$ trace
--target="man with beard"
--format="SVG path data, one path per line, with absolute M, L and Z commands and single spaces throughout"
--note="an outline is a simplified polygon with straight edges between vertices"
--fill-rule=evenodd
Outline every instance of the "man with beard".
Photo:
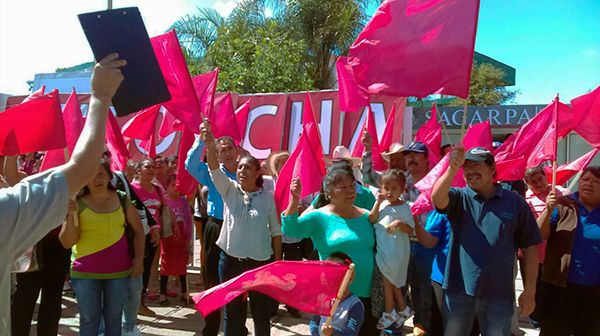
M 523 251 L 523 268 L 524 290 L 518 299 L 521 315 L 528 316 L 535 307 L 535 290 L 538 267 L 538 256 L 537 245 L 543 241 L 532 213 L 524 199 L 516 194 L 504 189 L 494 181 L 496 173 L 496 166 L 493 154 L 485 148 L 472 148 L 465 154 L 463 145 L 457 145 L 451 154 L 449 167 L 435 184 L 432 193 L 432 201 L 439 212 L 447 214 L 452 233 L 443 285 L 444 291 L 444 314 L 445 335 L 467 335 L 476 318 L 483 335 L 510 335 L 514 296 L 513 267 L 518 247 Z M 464 176 L 468 186 L 463 188 L 450 188 L 452 182 L 461 166 L 464 170 Z

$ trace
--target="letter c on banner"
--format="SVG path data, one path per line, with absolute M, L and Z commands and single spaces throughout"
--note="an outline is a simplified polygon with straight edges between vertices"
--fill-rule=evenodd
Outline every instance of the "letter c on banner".
M 260 117 L 264 115 L 270 115 L 274 116 L 277 114 L 278 106 L 276 105 L 262 105 L 256 107 L 250 111 L 248 118 L 248 122 L 244 137 L 243 145 L 242 147 L 249 151 L 251 155 L 257 158 L 266 158 L 271 153 L 271 149 L 258 149 L 251 143 L 250 134 L 252 128 L 252 124 Z
M 177 134 L 177 132 L 173 132 L 163 139 L 160 143 L 156 144 L 156 154 L 159 155 L 167 150 L 172 145 Z M 146 150 L 140 146 L 141 140 L 135 139 L 134 138 L 134 142 L 137 149 L 143 154 L 147 154 Z

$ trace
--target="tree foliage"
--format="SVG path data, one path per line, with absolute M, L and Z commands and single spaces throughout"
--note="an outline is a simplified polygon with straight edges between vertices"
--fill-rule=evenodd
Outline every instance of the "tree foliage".
M 463 106 L 466 101 L 468 105 L 477 106 L 487 106 L 500 105 L 514 102 L 517 94 L 519 93 L 518 90 L 509 90 L 504 85 L 503 79 L 505 74 L 502 70 L 489 64 L 483 63 L 479 64 L 474 64 L 472 69 L 469 96 L 467 100 L 456 98 L 449 104 L 453 106 Z

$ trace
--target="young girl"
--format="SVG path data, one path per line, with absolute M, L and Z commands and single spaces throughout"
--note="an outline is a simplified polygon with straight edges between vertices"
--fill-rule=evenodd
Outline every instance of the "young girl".
M 166 203 L 170 210 L 175 215 L 177 228 L 173 230 L 179 234 L 162 239 L 160 243 L 161 247 L 160 258 L 160 293 L 159 300 L 161 305 L 165 306 L 169 303 L 166 297 L 167 291 L 168 276 L 179 276 L 181 289 L 181 299 L 183 304 L 188 302 L 186 275 L 187 273 L 187 266 L 192 229 L 191 207 L 184 198 L 178 192 L 176 186 L 176 179 L 175 175 L 169 175 L 166 180 L 167 186 L 167 194 L 165 198 Z
M 392 169 L 385 172 L 382 177 L 381 191 L 369 216 L 370 222 L 374 224 L 375 229 L 377 250 L 376 255 L 376 263 L 383 275 L 385 310 L 376 326 L 380 329 L 386 329 L 393 324 L 400 328 L 411 314 L 411 309 L 406 304 L 400 288 L 406 285 L 407 272 L 410 255 L 410 247 L 409 234 L 414 230 L 414 222 L 410 207 L 399 197 L 405 191 L 405 177 L 402 171 L 398 169 Z M 397 304 L 398 311 L 394 309 Z
M 359 297 L 351 293 L 348 285 L 342 299 L 332 317 L 331 325 L 327 327 L 323 324 L 328 320 L 326 316 L 313 315 L 309 323 L 309 328 L 312 336 L 330 336 L 334 335 L 353 336 L 357 336 L 364 321 L 365 309 Z M 353 262 L 347 254 L 340 252 L 333 252 L 326 260 L 342 264 L 350 265 Z M 349 281 L 351 282 L 354 277 Z

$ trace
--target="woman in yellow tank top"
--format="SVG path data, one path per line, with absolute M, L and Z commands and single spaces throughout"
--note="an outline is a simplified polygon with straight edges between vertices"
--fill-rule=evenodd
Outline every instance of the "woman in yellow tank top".
M 79 225 L 75 226 L 71 218 L 63 225 L 59 238 L 64 246 L 72 249 L 71 280 L 76 295 L 80 316 L 80 335 L 97 335 L 101 318 L 105 321 L 105 335 L 121 335 L 121 317 L 124 303 L 128 295 L 130 276 L 138 276 L 143 272 L 144 234 L 138 214 L 125 194 L 115 190 L 110 182 L 113 177 L 108 163 L 103 160 L 98 167 L 97 173 L 77 197 Z M 129 246 L 125 232 L 125 226 L 129 224 L 134 236 L 133 242 L 134 252 L 133 259 L 129 252 Z

